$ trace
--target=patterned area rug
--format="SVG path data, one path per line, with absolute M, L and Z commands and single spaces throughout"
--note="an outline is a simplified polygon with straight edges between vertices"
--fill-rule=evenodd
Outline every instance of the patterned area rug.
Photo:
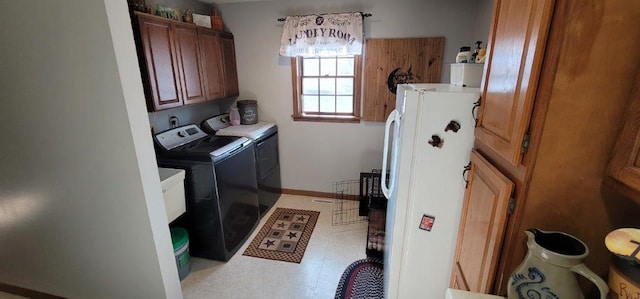
M 262 227 L 259 232 L 242 255 L 296 263 L 301 262 L 307 245 L 319 216 L 320 212 L 317 211 L 277 208 Z
M 347 267 L 342 276 L 338 285 L 335 296 L 336 299 L 375 298 L 383 298 L 384 294 L 383 279 L 383 265 L 380 260 L 373 258 L 368 258 L 366 259 L 358 260 Z

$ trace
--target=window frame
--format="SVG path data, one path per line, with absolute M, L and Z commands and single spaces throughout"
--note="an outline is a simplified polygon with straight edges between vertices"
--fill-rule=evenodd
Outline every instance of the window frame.
M 294 121 L 330 122 L 353 123 L 359 123 L 361 119 L 361 97 L 362 75 L 362 55 L 354 55 L 354 80 L 353 103 L 353 113 L 349 115 L 333 113 L 315 114 L 306 114 L 302 112 L 301 93 L 302 95 L 302 60 L 305 57 L 292 57 L 291 60 L 293 99 L 293 113 L 292 117 Z M 345 76 L 339 76 L 327 76 L 327 78 L 339 78 Z

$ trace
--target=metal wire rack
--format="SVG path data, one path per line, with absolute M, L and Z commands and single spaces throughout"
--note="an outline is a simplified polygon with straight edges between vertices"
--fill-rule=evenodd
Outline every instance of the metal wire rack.
M 332 225 L 344 225 L 365 222 L 369 219 L 365 216 L 359 216 L 359 210 L 360 204 L 359 200 L 360 196 L 360 180 L 345 180 L 345 181 L 334 182 L 334 201 L 332 207 Z
M 333 221 L 332 225 L 341 225 L 365 222 L 368 220 L 370 208 L 375 208 L 386 209 L 386 199 L 382 194 L 380 187 L 381 174 L 380 170 L 375 169 L 370 172 L 361 172 L 359 180 L 347 180 L 334 183 Z

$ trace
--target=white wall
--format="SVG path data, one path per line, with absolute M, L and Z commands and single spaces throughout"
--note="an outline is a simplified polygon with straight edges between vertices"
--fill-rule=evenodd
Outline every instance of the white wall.
M 272 1 L 219 5 L 226 27 L 234 34 L 240 87 L 240 99 L 257 99 L 259 107 L 259 119 L 278 122 L 283 188 L 313 191 L 332 192 L 332 182 L 359 178 L 359 172 L 381 167 L 383 138 L 383 123 L 342 124 L 330 123 L 293 122 L 291 118 L 292 110 L 292 91 L 289 59 L 277 56 L 283 23 L 276 19 L 289 15 L 351 11 L 371 12 L 373 16 L 364 20 L 365 34 L 368 38 L 386 38 L 446 36 L 442 82 L 449 82 L 449 68 L 447 64 L 453 62 L 460 46 L 466 45 L 473 46 L 478 1 L 455 0 L 274 0 Z
M 60 296 L 76 298 L 181 298 L 181 294 L 162 198 L 131 29 L 125 0 L 59 1 L 32 1 L 4 1 L 0 38 L 0 87 L 2 94 L 0 105 L 0 128 L 3 132 L 0 155 L 0 282 Z
M 490 29 L 491 20 L 493 15 L 494 0 L 478 0 L 478 6 L 474 31 L 474 39 L 478 40 L 483 42 L 481 46 L 482 48 L 486 48 L 488 41 Z M 474 47 L 472 45 L 472 50 Z

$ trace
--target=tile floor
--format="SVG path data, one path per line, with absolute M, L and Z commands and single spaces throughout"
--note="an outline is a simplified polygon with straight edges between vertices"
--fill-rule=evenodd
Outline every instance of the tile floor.
M 227 263 L 197 258 L 191 258 L 191 274 L 182 281 L 183 294 L 185 299 L 212 298 L 267 298 L 271 299 L 290 298 L 319 298 L 317 299 L 334 298 L 336 287 L 343 272 L 348 265 L 355 261 L 366 257 L 365 251 L 367 222 L 345 225 L 332 225 L 332 206 L 331 199 L 289 195 L 282 195 L 273 209 L 266 215 L 247 241 Z M 302 261 L 298 264 L 245 256 L 241 255 L 275 208 L 276 207 L 313 210 L 320 211 L 320 215 L 309 242 Z M 22 297 L 0 292 L 0 299 L 17 299 Z
M 209 298 L 334 298 L 336 287 L 343 272 L 348 265 L 355 261 L 366 257 L 365 251 L 367 222 L 345 225 L 332 225 L 332 204 L 330 199 L 288 195 L 282 195 L 274 208 L 265 216 L 250 238 L 227 263 L 197 258 L 191 258 L 191 274 L 182 281 L 183 296 L 188 299 Z M 300 264 L 269 260 L 241 255 L 267 218 L 276 207 L 313 210 L 320 211 L 319 218 L 302 260 Z

